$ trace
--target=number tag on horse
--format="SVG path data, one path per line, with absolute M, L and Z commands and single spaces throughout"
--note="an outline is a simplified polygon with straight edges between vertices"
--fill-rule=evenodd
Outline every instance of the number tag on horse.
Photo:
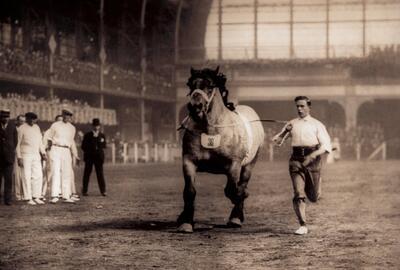
M 214 135 L 208 135 L 204 133 L 202 133 L 201 136 L 201 145 L 205 148 L 212 149 L 216 148 L 220 146 L 221 136 L 220 134 Z

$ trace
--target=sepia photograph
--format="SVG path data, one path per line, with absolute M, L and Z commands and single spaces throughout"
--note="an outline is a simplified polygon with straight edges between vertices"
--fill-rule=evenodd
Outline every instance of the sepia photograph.
M 0 0 L 0 243 L 0 270 L 41 269 L 165 269 L 178 270 L 340 269 L 400 269 L 400 87 L 400 0 L 14 0 Z

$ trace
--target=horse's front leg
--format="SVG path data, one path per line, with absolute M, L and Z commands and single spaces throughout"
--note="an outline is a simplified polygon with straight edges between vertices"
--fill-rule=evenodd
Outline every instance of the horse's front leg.
M 184 203 L 184 209 L 178 218 L 177 222 L 179 226 L 178 231 L 183 232 L 189 233 L 193 232 L 194 214 L 194 205 L 196 194 L 195 183 L 195 179 L 197 167 L 192 161 L 184 157 L 183 160 L 183 172 L 184 176 L 185 184 L 183 195 Z
M 241 171 L 241 166 L 240 162 L 234 161 L 231 165 L 229 170 L 227 174 L 227 183 L 225 189 L 225 194 L 231 201 L 234 205 L 229 218 L 228 226 L 233 227 L 241 227 L 241 225 L 244 220 L 243 208 L 243 204 L 244 198 L 242 198 L 241 193 L 239 188 L 239 184 Z

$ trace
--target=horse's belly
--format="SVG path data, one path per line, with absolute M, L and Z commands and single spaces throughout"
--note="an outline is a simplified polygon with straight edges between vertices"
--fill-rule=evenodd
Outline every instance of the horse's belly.
M 246 165 L 250 163 L 256 156 L 259 149 L 264 142 L 264 138 L 265 136 L 263 127 L 258 115 L 252 108 L 248 106 L 241 105 L 236 107 L 236 111 L 239 115 L 243 123 L 246 130 L 247 152 L 246 156 L 242 162 L 242 165 Z

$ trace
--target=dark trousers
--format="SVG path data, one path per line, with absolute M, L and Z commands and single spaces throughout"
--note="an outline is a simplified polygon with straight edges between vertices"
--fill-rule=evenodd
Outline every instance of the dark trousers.
M 306 225 L 305 199 L 308 198 L 310 202 L 317 202 L 319 198 L 321 191 L 320 173 L 322 164 L 321 157 L 318 157 L 306 167 L 304 167 L 300 164 L 304 161 L 304 157 L 294 157 L 292 156 L 289 162 L 289 170 L 292 181 L 294 193 L 293 202 L 293 206 L 296 214 L 299 221 L 300 225 Z
M 1 180 L 4 176 L 4 202 L 11 202 L 12 198 L 12 180 L 13 168 L 14 168 L 13 164 L 9 164 L 5 165 L 1 165 L 0 168 L 0 189 L 1 187 Z
M 106 187 L 103 170 L 103 161 L 99 160 L 85 160 L 85 165 L 83 179 L 83 187 L 82 192 L 87 194 L 88 190 L 89 181 L 93 166 L 94 165 L 96 172 L 99 188 L 101 193 L 105 193 L 106 191 Z

